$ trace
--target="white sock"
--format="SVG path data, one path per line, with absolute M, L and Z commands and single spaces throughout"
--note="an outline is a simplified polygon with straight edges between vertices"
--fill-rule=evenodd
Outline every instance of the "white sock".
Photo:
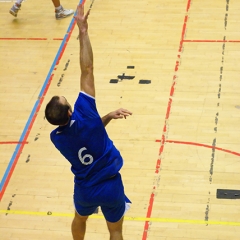
M 16 2 L 14 2 L 18 5 L 22 5 L 20 4 L 24 1 L 22 0 L 16 0 Z
M 62 8 L 61 4 L 59 7 L 55 7 L 55 10 L 58 11 L 62 9 Z

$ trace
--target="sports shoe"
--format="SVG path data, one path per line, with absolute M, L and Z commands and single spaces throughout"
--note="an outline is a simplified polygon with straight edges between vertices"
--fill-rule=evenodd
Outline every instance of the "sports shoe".
M 14 4 L 10 10 L 9 13 L 16 17 L 17 17 L 18 12 L 20 9 L 21 5 L 18 5 Z
M 55 16 L 57 20 L 60 19 L 65 18 L 73 14 L 75 12 L 71 9 L 64 9 L 62 6 L 61 9 L 57 11 L 56 9 L 55 12 Z

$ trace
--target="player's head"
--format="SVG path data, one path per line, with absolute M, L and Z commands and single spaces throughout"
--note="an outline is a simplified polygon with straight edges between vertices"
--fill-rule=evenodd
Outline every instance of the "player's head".
M 71 106 L 67 101 L 65 97 L 61 96 L 54 96 L 49 102 L 46 106 L 45 111 L 45 116 L 49 123 L 50 123 L 53 125 L 66 125 L 69 121 L 70 117 L 72 114 L 72 110 Z

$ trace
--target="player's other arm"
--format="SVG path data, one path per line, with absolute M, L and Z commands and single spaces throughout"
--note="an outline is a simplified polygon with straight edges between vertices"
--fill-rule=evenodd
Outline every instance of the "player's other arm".
M 125 118 L 125 120 L 127 116 L 132 115 L 132 111 L 131 113 L 130 111 L 126 109 L 121 108 L 119 109 L 109 113 L 101 118 L 104 126 L 105 126 L 113 119 L 120 119 Z
M 84 13 L 84 6 L 80 4 L 77 8 L 77 14 L 75 17 L 79 30 L 80 55 L 80 67 L 81 71 L 80 84 L 80 89 L 93 97 L 95 97 L 94 75 L 93 74 L 93 52 L 88 33 L 88 25 L 87 21 L 90 11 L 89 9 L 85 16 Z

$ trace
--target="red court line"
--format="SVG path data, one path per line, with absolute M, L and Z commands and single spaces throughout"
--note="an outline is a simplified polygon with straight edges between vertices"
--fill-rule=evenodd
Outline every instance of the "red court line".
M 172 97 L 174 93 L 175 89 L 175 82 L 177 77 L 177 73 L 179 66 L 183 44 L 186 32 L 186 28 L 188 20 L 188 13 L 190 8 L 191 2 L 191 0 L 188 0 L 182 30 L 179 48 L 178 51 L 177 59 L 175 65 L 175 70 L 173 78 L 173 83 L 170 90 L 170 94 L 166 113 L 165 122 L 163 129 L 163 131 L 161 141 L 161 146 L 159 150 L 159 157 L 157 161 L 156 166 L 155 172 L 158 176 L 158 174 L 160 170 L 161 160 L 161 156 L 163 152 L 165 143 L 165 136 L 167 133 L 167 122 L 169 117 L 172 104 Z M 147 212 L 146 217 L 149 218 L 151 217 L 154 200 L 155 194 L 155 190 L 157 187 L 157 183 L 154 183 L 154 184 L 150 198 Z M 144 227 L 143 235 L 142 236 L 142 240 L 146 240 L 148 236 L 149 226 L 149 221 L 146 221 Z
M 37 41 L 41 40 L 39 41 L 44 40 L 63 40 L 63 38 L 55 38 L 51 39 L 45 38 L 0 38 L 0 40 L 39 40 Z
M 179 144 L 192 145 L 203 147 L 214 149 L 225 152 L 235 155 L 240 156 L 240 153 L 232 151 L 227 149 L 221 148 L 214 146 L 198 143 L 192 142 L 183 141 L 169 140 L 164 141 L 166 142 Z M 161 140 L 156 140 L 156 142 L 161 142 Z
M 82 5 L 84 5 L 86 0 L 83 0 L 81 4 Z
M 12 141 L 2 141 L 4 142 L 0 142 L 0 144 L 28 144 L 28 142 L 24 142 Z
M 235 43 L 240 43 L 240 40 L 183 40 L 183 42 L 194 42 L 192 43 L 197 42 L 201 42 L 214 43 L 218 42 L 223 43 L 228 43 L 226 42 Z

